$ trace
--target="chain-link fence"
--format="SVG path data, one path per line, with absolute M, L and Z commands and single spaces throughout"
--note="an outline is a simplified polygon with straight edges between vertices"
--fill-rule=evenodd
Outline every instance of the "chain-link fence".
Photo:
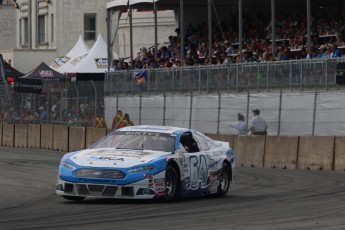
M 44 81 L 42 94 L 22 93 L 13 92 L 12 100 L 8 102 L 1 100 L 1 108 L 2 120 L 6 122 L 23 124 L 27 123 L 46 124 L 62 124 L 78 126 L 93 126 L 97 114 L 104 114 L 104 81 L 81 81 L 77 82 L 61 81 Z
M 308 116 L 315 116 L 314 121 L 307 120 L 310 127 L 306 133 L 313 135 L 318 133 L 317 128 L 318 100 L 320 92 L 331 92 L 338 89 L 336 82 L 336 65 L 344 59 L 329 59 L 317 60 L 295 60 L 283 62 L 254 63 L 210 66 L 204 66 L 163 69 L 156 69 L 110 72 L 105 74 L 105 81 L 79 81 L 75 82 L 43 81 L 43 94 L 13 93 L 12 100 L 6 101 L 1 97 L 0 102 L 1 120 L 10 123 L 25 123 L 58 124 L 81 126 L 94 126 L 96 116 L 100 113 L 106 120 L 109 127 L 116 110 L 121 109 L 131 114 L 136 124 L 148 124 L 171 125 L 204 129 L 211 130 L 216 133 L 228 133 L 222 128 L 227 127 L 229 119 L 233 119 L 239 111 L 248 117 L 252 108 L 260 106 L 276 116 L 270 120 L 271 133 L 278 134 L 285 134 L 285 124 L 289 125 L 289 121 L 284 121 L 284 110 L 288 111 L 284 100 L 289 100 L 292 96 L 287 95 L 292 92 L 296 93 L 312 91 L 311 101 L 306 101 L 307 105 L 302 105 L 291 110 L 295 113 L 302 113 L 308 107 Z M 260 97 L 254 95 L 268 92 L 273 93 Z M 298 103 L 305 100 L 295 97 Z M 260 98 L 257 103 L 253 98 Z M 274 105 L 274 107 L 265 106 L 266 104 Z M 197 95 L 205 97 L 200 99 Z M 308 105 L 314 105 L 310 109 Z

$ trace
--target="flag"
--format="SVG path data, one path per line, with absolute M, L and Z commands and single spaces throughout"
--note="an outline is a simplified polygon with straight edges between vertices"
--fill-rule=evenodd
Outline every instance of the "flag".
M 147 76 L 148 74 L 146 70 L 138 70 L 134 71 L 134 79 L 136 83 L 136 84 L 140 90 L 142 90 L 146 91 L 147 89 Z

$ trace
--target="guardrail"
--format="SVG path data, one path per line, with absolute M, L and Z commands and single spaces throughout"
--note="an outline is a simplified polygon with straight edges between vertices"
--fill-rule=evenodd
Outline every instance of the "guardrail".
M 208 136 L 216 140 L 225 141 L 229 142 L 233 148 L 238 167 L 250 167 L 309 170 L 330 170 L 345 171 L 345 137 L 323 136 L 305 136 L 301 137 L 295 136 L 242 136 L 224 135 L 208 134 Z M 64 152 L 69 151 L 77 151 L 88 147 L 107 134 L 110 130 L 99 128 L 69 127 L 65 126 L 29 124 L 0 124 L 0 145 L 9 147 L 42 149 L 60 151 Z

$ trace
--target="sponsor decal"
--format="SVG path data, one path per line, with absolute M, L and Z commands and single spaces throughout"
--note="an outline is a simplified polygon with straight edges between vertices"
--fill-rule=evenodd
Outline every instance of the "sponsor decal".
M 101 176 L 103 173 L 99 171 L 95 171 L 97 172 L 92 172 L 92 175 L 97 176 Z
M 86 54 L 79 56 L 74 59 L 70 62 L 72 65 L 75 65 L 79 63 L 83 58 L 87 56 L 87 54 Z
M 156 179 L 155 178 L 154 183 L 165 183 L 165 178 L 159 178 L 161 179 Z
M 79 178 L 78 180 L 82 182 L 91 182 L 106 183 L 114 183 L 117 181 L 109 179 L 104 179 L 88 178 Z
M 13 84 L 14 84 L 14 89 L 16 92 L 29 93 L 34 93 L 41 94 L 42 92 L 43 87 L 42 86 L 42 80 L 40 79 L 30 79 L 20 78 L 16 78 Z
M 92 156 L 86 161 L 124 161 L 124 159 L 123 158 L 115 157 L 111 157 L 105 156 L 107 157 L 97 156 Z
M 160 133 L 154 132 L 149 132 L 133 131 L 129 131 L 125 132 L 125 135 L 133 135 L 148 136 L 155 136 L 159 137 L 160 135 Z
M 160 192 L 156 194 L 159 196 L 165 196 L 166 194 L 165 190 L 164 192 Z
M 49 70 L 40 70 L 39 73 L 40 77 L 45 78 L 50 78 L 54 77 L 54 75 L 53 71 Z
M 157 193 L 165 192 L 166 188 L 164 187 L 156 187 L 155 189 Z
M 96 65 L 98 69 L 103 69 L 108 67 L 108 59 L 100 58 L 96 58 L 95 61 Z
M 63 56 L 65 57 L 60 57 L 54 60 L 51 64 L 51 66 L 54 66 L 52 67 L 57 68 L 63 65 L 68 62 L 71 58 L 67 56 Z

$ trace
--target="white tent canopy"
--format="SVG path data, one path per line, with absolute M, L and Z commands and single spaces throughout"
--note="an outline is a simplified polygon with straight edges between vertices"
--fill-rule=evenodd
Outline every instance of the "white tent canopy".
M 89 51 L 87 55 L 78 63 L 73 67 L 65 71 L 65 72 L 72 73 L 97 73 L 106 72 L 107 70 L 108 65 L 107 52 L 107 44 L 101 35 L 102 34 L 99 34 L 95 43 Z M 113 58 L 118 59 L 118 56 L 115 52 Z
M 89 51 L 89 47 L 87 45 L 84 41 L 82 35 L 80 35 L 78 40 L 72 49 L 63 57 L 58 58 L 53 61 L 50 65 L 51 68 L 61 73 L 63 73 L 74 66 L 72 63 L 77 63 L 76 59 L 80 61 L 81 57 L 85 57 Z
M 151 3 L 151 4 L 158 1 L 159 0 L 117 0 L 109 2 L 108 2 L 106 6 L 107 6 L 107 9 L 112 8 L 120 7 L 122 6 L 133 5 L 143 3 Z

